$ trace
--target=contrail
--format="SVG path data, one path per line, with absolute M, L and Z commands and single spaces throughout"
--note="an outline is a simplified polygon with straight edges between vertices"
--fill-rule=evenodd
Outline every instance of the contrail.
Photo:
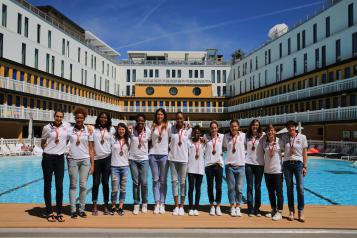
M 188 30 L 172 32 L 149 38 L 143 40 L 128 44 L 118 47 L 114 48 L 118 50 L 125 48 L 139 45 L 156 40 L 173 36 L 183 34 L 193 33 L 200 32 L 232 24 L 236 23 L 240 23 L 258 19 L 287 12 L 293 11 L 309 7 L 321 4 L 324 1 L 319 1 L 315 2 L 290 8 L 288 8 L 268 13 L 245 18 L 241 19 L 237 19 L 226 21 L 225 21 L 215 24 L 205 26 L 190 30 Z
M 163 5 L 165 1 L 166 0 L 162 1 L 157 5 L 151 9 L 150 10 L 137 24 L 136 26 L 138 27 L 144 24 L 149 17 L 162 5 Z

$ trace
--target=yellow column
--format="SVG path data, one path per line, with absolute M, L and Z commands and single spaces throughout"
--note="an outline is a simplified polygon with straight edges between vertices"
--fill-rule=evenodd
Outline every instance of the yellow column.
M 4 66 L 0 66 L 0 76 L 4 76 Z
M 19 143 L 22 143 L 23 135 L 22 127 L 21 124 L 18 128 L 18 139 Z
M 13 70 L 12 68 L 9 68 L 9 78 L 12 78 Z

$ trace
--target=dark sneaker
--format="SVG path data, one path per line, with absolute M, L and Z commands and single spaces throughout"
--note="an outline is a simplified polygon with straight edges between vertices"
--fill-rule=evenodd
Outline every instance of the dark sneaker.
M 87 216 L 88 215 L 84 212 L 79 212 L 78 215 L 83 218 L 86 218 Z
M 125 211 L 121 208 L 119 208 L 118 211 L 117 211 L 120 216 L 124 216 L 125 215 Z
M 104 206 L 103 216 L 104 215 L 109 215 L 110 214 L 109 210 L 107 206 Z
M 71 215 L 72 220 L 73 219 L 77 219 L 78 217 L 78 216 L 77 212 L 72 212 Z
M 113 207 L 110 212 L 110 215 L 114 215 L 117 211 L 118 213 L 118 208 L 114 207 Z

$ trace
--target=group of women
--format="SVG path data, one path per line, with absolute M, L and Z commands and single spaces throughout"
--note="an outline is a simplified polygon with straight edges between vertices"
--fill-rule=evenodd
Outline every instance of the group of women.
M 183 216 L 186 193 L 186 185 L 188 180 L 189 216 L 198 216 L 202 179 L 206 175 L 208 197 L 210 205 L 209 215 L 221 216 L 222 185 L 225 171 L 231 217 L 241 216 L 241 207 L 243 196 L 243 185 L 246 178 L 248 215 L 261 217 L 261 182 L 264 175 L 272 210 L 265 215 L 274 220 L 282 220 L 283 200 L 283 176 L 286 182 L 289 212 L 288 220 L 294 220 L 294 188 L 293 177 L 295 177 L 298 200 L 298 221 L 305 222 L 303 213 L 304 203 L 303 179 L 307 172 L 307 141 L 305 136 L 297 132 L 297 125 L 293 120 L 286 123 L 288 132 L 278 139 L 274 125 L 267 126 L 265 136 L 259 121 L 255 119 L 251 123 L 246 134 L 240 131 L 238 120 L 231 120 L 229 133 L 224 134 L 218 133 L 219 127 L 216 121 L 211 121 L 208 135 L 203 135 L 200 125 L 192 127 L 186 123 L 183 112 L 176 112 L 176 121 L 174 125 L 169 124 L 165 110 L 160 108 L 156 111 L 152 125 L 147 128 L 145 114 L 136 115 L 136 125 L 130 129 L 124 123 L 120 123 L 114 128 L 109 114 L 105 112 L 99 113 L 94 127 L 83 125 L 88 112 L 82 108 L 76 108 L 73 112 L 76 124 L 72 127 L 63 120 L 64 113 L 55 111 L 54 120 L 43 128 L 41 145 L 44 150 L 42 164 L 44 179 L 44 195 L 48 221 L 64 221 L 62 210 L 64 166 L 66 157 L 70 182 L 70 192 L 71 218 L 86 217 L 85 206 L 88 175 L 93 174 L 92 200 L 93 204 L 92 215 L 98 216 L 98 192 L 100 184 L 102 185 L 104 204 L 103 215 L 125 214 L 123 209 L 129 170 L 132 178 L 132 191 L 134 203 L 133 214 L 148 213 L 148 171 L 150 166 L 152 177 L 152 190 L 155 204 L 153 214 L 164 214 L 167 194 L 167 177 L 170 169 L 174 202 L 173 215 Z M 57 217 L 53 212 L 51 202 L 51 183 L 53 173 L 55 177 Z M 79 205 L 77 210 L 76 200 L 78 179 L 79 181 Z M 108 186 L 111 177 L 111 195 Z

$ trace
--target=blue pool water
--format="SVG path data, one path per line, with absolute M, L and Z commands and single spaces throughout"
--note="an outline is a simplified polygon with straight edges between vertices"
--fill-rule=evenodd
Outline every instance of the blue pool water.
M 351 162 L 343 161 L 327 160 L 310 157 L 308 164 L 308 174 L 305 180 L 305 203 L 310 204 L 333 205 L 331 204 L 350 205 L 357 205 L 357 167 L 354 167 Z M 41 157 L 23 157 L 19 158 L 11 157 L 0 158 L 0 203 L 43 203 L 43 185 L 41 163 Z M 69 203 L 69 177 L 66 170 L 64 180 L 64 202 Z M 207 188 L 205 178 L 202 185 L 201 204 L 208 204 Z M 126 203 L 132 203 L 132 182 L 129 174 L 127 189 Z M 170 172 L 168 178 L 168 185 L 167 204 L 173 204 L 173 199 L 171 189 Z M 263 178 L 262 187 L 262 204 L 269 204 L 265 183 Z M 223 189 L 222 204 L 228 204 L 227 187 L 225 180 L 223 183 Z M 153 203 L 152 184 L 149 178 L 149 203 Z M 91 190 L 88 191 L 87 199 L 87 203 L 91 203 Z M 90 177 L 88 183 L 89 190 L 92 186 L 92 177 Z M 285 203 L 287 202 L 286 197 L 286 189 L 284 183 L 284 191 Z M 102 195 L 100 190 L 99 197 L 99 201 L 102 201 Z M 53 199 L 55 194 L 53 188 Z M 148 175 L 151 177 L 151 171 Z

